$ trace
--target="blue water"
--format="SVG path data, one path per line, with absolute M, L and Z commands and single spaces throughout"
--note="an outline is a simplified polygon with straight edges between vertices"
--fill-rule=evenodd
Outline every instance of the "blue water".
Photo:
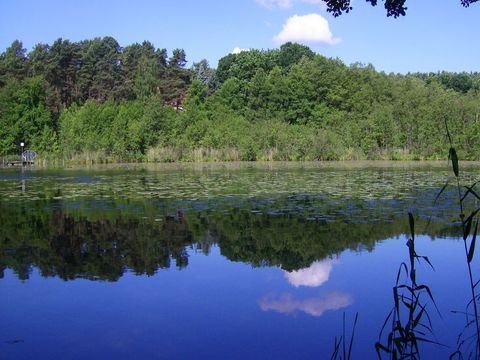
M 28 172 L 24 189 L 17 187 L 22 173 L 0 173 L 0 276 L 0 359 L 330 359 L 336 339 L 343 335 L 343 318 L 347 319 L 345 336 L 350 339 L 356 313 L 359 319 L 354 332 L 353 359 L 377 358 L 374 348 L 387 315 L 394 305 L 392 291 L 400 264 L 408 261 L 406 208 L 413 208 L 418 222 L 416 244 L 418 254 L 428 255 L 434 270 L 424 262 L 417 263 L 417 283 L 429 285 L 437 307 L 426 295 L 421 297 L 431 318 L 433 333 L 426 336 L 446 346 L 421 344 L 423 358 L 447 358 L 456 348 L 457 335 L 465 326 L 465 318 L 450 311 L 463 311 L 470 297 L 462 242 L 454 233 L 455 207 L 449 205 L 451 193 L 447 192 L 445 201 L 433 207 L 430 201 L 435 195 L 435 186 L 405 191 L 404 175 L 415 171 L 417 182 L 423 176 L 429 184 L 442 174 L 414 169 L 393 169 L 387 189 L 375 183 L 379 196 L 368 190 L 368 183 L 379 176 L 378 170 L 365 171 L 361 181 L 356 179 L 361 192 L 343 190 L 342 196 L 335 195 L 335 186 L 327 179 L 343 179 L 335 169 L 322 169 L 317 188 L 314 183 L 316 170 L 285 169 L 273 172 L 264 169 L 234 170 L 228 174 L 216 170 L 134 171 L 81 170 L 77 171 Z M 215 186 L 217 180 L 230 178 L 230 185 Z M 479 270 L 477 255 L 472 263 L 475 275 Z M 402 274 L 400 283 L 409 283 L 408 277 Z M 182 178 L 181 193 L 174 193 Z M 290 182 L 303 185 L 295 191 Z M 390 325 L 384 331 L 383 342 Z

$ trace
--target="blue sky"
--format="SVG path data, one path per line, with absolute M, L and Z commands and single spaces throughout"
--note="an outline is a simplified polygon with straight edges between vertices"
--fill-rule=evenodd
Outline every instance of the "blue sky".
M 478 42 L 480 31 L 480 2 L 467 9 L 462 7 L 459 0 L 407 0 L 407 16 L 399 19 L 387 18 L 382 3 L 373 8 L 363 0 L 353 0 L 354 11 L 337 18 L 327 13 L 319 0 L 187 0 L 180 1 L 161 0 L 0 0 L 0 52 L 4 51 L 15 39 L 21 40 L 28 51 L 37 43 L 51 43 L 59 37 L 75 41 L 111 35 L 123 46 L 149 39 L 157 48 L 185 48 L 189 65 L 206 57 L 214 68 L 219 58 L 231 52 L 236 48 L 247 49 L 252 48 L 267 49 L 274 48 L 289 40 L 295 40 L 311 47 L 315 52 L 330 57 L 338 57 L 348 65 L 354 62 L 371 63 L 378 70 L 403 73 L 418 71 L 426 72 L 442 70 L 453 71 L 480 71 L 480 49 Z

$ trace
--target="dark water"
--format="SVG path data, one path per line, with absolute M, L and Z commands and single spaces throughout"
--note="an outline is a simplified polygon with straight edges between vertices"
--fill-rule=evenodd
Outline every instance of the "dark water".
M 427 295 L 423 298 L 431 317 L 433 333 L 427 337 L 447 345 L 420 345 L 423 356 L 445 358 L 455 350 L 457 335 L 465 325 L 465 317 L 450 312 L 464 309 L 470 297 L 462 242 L 459 238 L 458 211 L 454 187 L 448 187 L 434 206 L 435 197 L 450 175 L 447 164 L 359 163 L 349 164 L 198 165 L 51 170 L 29 169 L 2 169 L 0 177 L 0 359 L 104 359 L 267 358 L 290 359 L 331 358 L 335 337 L 343 336 L 342 319 L 346 316 L 346 334 L 349 338 L 355 313 L 359 313 L 352 358 L 376 358 L 374 345 L 393 302 L 392 291 L 401 261 L 407 262 L 408 210 L 416 214 L 417 252 L 430 258 L 435 270 L 420 262 L 416 276 L 432 290 L 441 317 Z M 480 168 L 472 164 L 463 170 L 465 184 L 475 181 Z M 480 276 L 479 259 L 473 258 L 474 270 Z

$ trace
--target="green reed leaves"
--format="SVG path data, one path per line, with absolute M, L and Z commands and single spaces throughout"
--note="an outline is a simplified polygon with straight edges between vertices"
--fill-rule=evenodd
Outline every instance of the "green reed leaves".
M 480 207 L 474 210 L 465 218 L 464 212 L 468 196 L 472 196 L 479 201 L 480 197 L 474 189 L 478 181 L 469 186 L 463 186 L 466 190 L 462 195 L 462 187 L 460 186 L 459 165 L 459 161 L 448 127 L 447 121 L 445 119 L 445 125 L 448 139 L 450 144 L 449 155 L 449 161 L 451 161 L 452 169 L 457 183 L 458 199 L 458 203 L 460 212 L 459 216 L 462 224 L 462 236 L 466 261 L 469 277 L 469 284 L 471 291 L 471 296 L 466 306 L 466 310 L 464 313 L 466 317 L 466 324 L 457 341 L 457 350 L 452 354 L 450 358 L 463 358 L 461 347 L 467 344 L 467 340 L 473 340 L 475 343 L 475 350 L 469 352 L 469 357 L 479 358 L 480 352 L 480 326 L 478 308 L 479 297 L 476 291 L 476 286 L 478 282 L 474 282 L 474 278 L 472 268 L 472 263 L 474 256 L 476 244 L 476 239 L 478 231 L 478 221 L 477 216 L 480 211 Z M 475 324 L 475 329 L 473 334 L 468 335 L 467 331 Z M 437 196 L 437 199 L 444 190 L 443 188 Z M 473 314 L 469 312 L 471 306 L 473 309 Z
M 475 248 L 476 238 L 478 230 L 478 221 L 476 221 L 475 228 L 470 246 L 467 257 L 468 264 L 469 263 L 472 261 L 474 253 Z
M 451 160 L 452 164 L 453 171 L 456 177 L 458 178 L 459 174 L 459 163 L 457 154 L 455 148 L 451 147 L 450 146 L 449 153 L 449 160 Z

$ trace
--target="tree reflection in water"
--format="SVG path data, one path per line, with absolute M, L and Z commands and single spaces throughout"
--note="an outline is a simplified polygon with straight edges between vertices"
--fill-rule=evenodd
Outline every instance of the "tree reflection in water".
M 337 217 L 336 221 L 312 221 L 305 219 L 304 215 L 258 213 L 247 207 L 234 207 L 226 211 L 178 211 L 160 216 L 145 216 L 149 211 L 142 209 L 135 213 L 121 212 L 98 216 L 89 211 L 67 209 L 62 203 L 39 202 L 13 207 L 0 202 L 0 275 L 5 268 L 12 268 L 21 280 L 28 279 L 32 267 L 37 267 L 42 276 L 57 276 L 66 280 L 78 278 L 115 281 L 127 270 L 139 274 L 154 275 L 159 269 L 170 268 L 172 260 L 179 270 L 188 266 L 188 253 L 192 250 L 209 254 L 211 246 L 219 246 L 221 254 L 232 261 L 240 261 L 256 266 L 277 266 L 287 271 L 286 277 L 293 286 L 313 286 L 327 280 L 329 272 L 336 261 L 329 258 L 347 249 L 372 251 L 377 241 L 397 236 L 404 232 L 406 222 L 398 217 L 387 223 L 354 221 L 346 215 Z M 430 224 L 429 229 L 432 235 L 444 233 L 444 224 Z

